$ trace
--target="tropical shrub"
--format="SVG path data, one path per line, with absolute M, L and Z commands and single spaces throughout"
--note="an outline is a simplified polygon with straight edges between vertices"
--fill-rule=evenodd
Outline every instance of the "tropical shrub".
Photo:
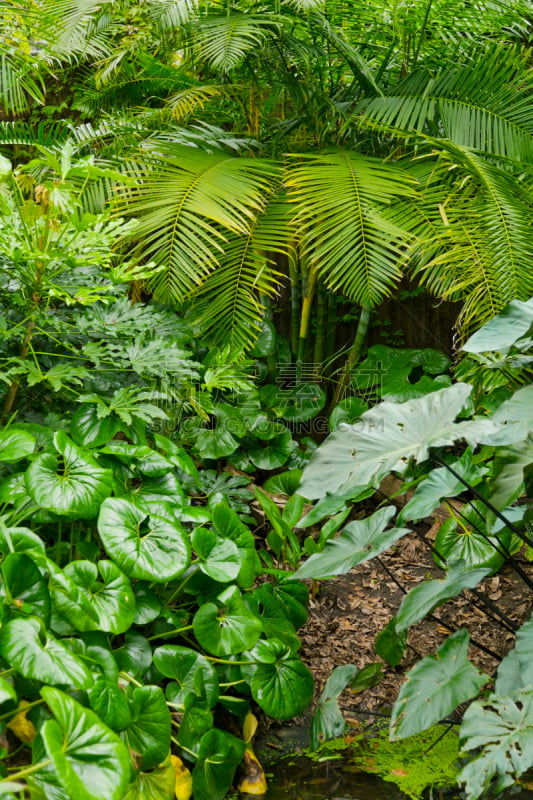
M 303 474 L 298 492 L 308 498 L 319 500 L 315 509 L 327 503 L 332 511 L 340 510 L 340 503 L 370 487 L 375 489 L 390 472 L 404 477 L 404 487 L 416 485 L 412 498 L 400 511 L 392 504 L 383 505 L 368 518 L 347 523 L 336 538 L 330 538 L 294 573 L 296 579 L 323 579 L 343 573 L 383 552 L 411 531 L 407 524 L 428 517 L 444 499 L 467 495 L 464 508 L 450 508 L 451 518 L 441 526 L 433 547 L 437 563 L 443 570 L 442 578 L 422 582 L 406 594 L 396 615 L 378 637 L 375 651 L 392 666 L 400 665 L 410 627 L 428 616 L 433 610 L 466 589 L 473 589 L 507 561 L 530 590 L 533 582 L 512 556 L 526 544 L 528 554 L 533 543 L 529 526 L 531 514 L 527 503 L 515 502 L 530 491 L 533 386 L 527 385 L 510 393 L 509 399 L 492 401 L 498 407 L 489 414 L 473 414 L 472 385 L 457 383 L 401 403 L 383 402 L 364 412 L 356 424 L 343 423 L 318 449 Z M 489 789 L 502 790 L 533 765 L 528 717 L 532 682 L 527 659 L 531 626 L 530 620 L 517 632 L 515 648 L 502 660 L 495 676 L 494 693 L 486 693 L 492 677 L 481 673 L 468 659 L 469 631 L 459 629 L 443 642 L 436 655 L 423 658 L 409 671 L 393 709 L 390 726 L 391 739 L 399 739 L 420 733 L 450 715 L 460 705 L 473 699 L 459 731 L 464 752 L 477 751 L 458 776 L 469 798 L 484 796 Z M 524 347 L 531 328 L 531 303 L 514 303 L 479 331 L 464 345 L 466 353 L 488 353 L 486 364 L 502 363 L 514 359 L 517 340 L 523 338 Z M 325 727 L 315 718 L 315 744 L 331 732 L 331 717 Z M 336 695 L 356 676 L 357 670 L 337 680 Z M 335 718 L 337 734 L 340 726 L 338 712 Z M 497 346 L 500 351 L 498 358 L 492 350 Z

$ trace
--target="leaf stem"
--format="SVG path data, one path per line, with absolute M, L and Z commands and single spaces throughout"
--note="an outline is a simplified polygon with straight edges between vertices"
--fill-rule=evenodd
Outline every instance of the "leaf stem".
M 16 781 L 27 776 L 36 772 L 52 764 L 52 759 L 47 759 L 43 761 L 25 768 L 14 774 L 9 776 L 7 779 L 3 779 L 0 783 L 5 780 L 12 781 Z
M 159 634 L 154 634 L 146 640 L 151 641 L 161 638 L 166 638 L 170 636 L 176 635 L 185 631 L 192 630 L 193 626 L 189 625 Z

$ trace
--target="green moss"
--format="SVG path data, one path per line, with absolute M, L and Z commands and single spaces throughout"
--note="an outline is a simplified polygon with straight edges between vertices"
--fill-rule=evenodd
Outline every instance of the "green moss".
M 388 731 L 383 731 L 375 738 L 358 741 L 350 757 L 350 763 L 359 770 L 379 775 L 383 779 L 394 783 L 407 795 L 415 800 L 421 797 L 423 790 L 429 787 L 438 788 L 454 785 L 458 769 L 458 738 L 455 732 L 440 724 L 418 735 L 400 741 L 388 742 Z

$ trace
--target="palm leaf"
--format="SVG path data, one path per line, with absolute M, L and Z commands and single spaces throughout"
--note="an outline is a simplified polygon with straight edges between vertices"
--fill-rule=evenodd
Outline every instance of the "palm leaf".
M 157 300 L 178 302 L 200 286 L 209 274 L 219 265 L 224 252 L 224 246 L 229 234 L 248 235 L 257 215 L 265 208 L 268 197 L 279 178 L 279 168 L 271 162 L 247 158 L 235 158 L 223 153 L 209 154 L 183 146 L 161 143 L 158 149 L 165 152 L 165 157 L 154 158 L 152 168 L 146 171 L 143 181 L 133 190 L 126 190 L 123 202 L 119 204 L 118 213 L 131 215 L 140 219 L 135 234 L 138 250 L 146 258 L 166 267 L 150 283 L 150 288 Z
M 413 74 L 384 97 L 376 97 L 362 105 L 366 120 L 407 134 L 415 132 L 437 136 L 443 131 L 445 138 L 460 146 L 473 148 L 489 154 L 521 161 L 533 161 L 533 108 L 530 99 L 533 88 L 533 74 L 529 67 L 527 54 L 518 48 L 499 44 L 492 45 L 467 64 L 451 67 L 447 66 L 433 78 L 427 71 Z
M 195 31 L 191 42 L 198 57 L 214 69 L 222 71 L 228 71 L 239 64 L 251 51 L 256 51 L 264 44 L 267 38 L 278 32 L 277 18 L 272 14 L 233 13 L 225 16 L 211 16 L 204 19 Z
M 295 227 L 305 255 L 317 268 L 327 287 L 339 292 L 358 303 L 375 308 L 390 293 L 401 277 L 400 264 L 405 260 L 406 248 L 414 239 L 412 234 L 400 228 L 388 219 L 384 212 L 387 206 L 401 197 L 414 194 L 415 180 L 402 169 L 353 152 L 340 152 L 327 155 L 294 156 L 289 168 L 286 182 L 289 189 L 289 199 L 296 203 Z
M 246 236 L 229 236 L 217 269 L 209 276 L 194 298 L 193 309 L 196 324 L 209 341 L 218 346 L 229 345 L 231 350 L 241 351 L 247 348 L 256 338 L 264 311 L 261 296 L 272 296 L 277 292 L 282 276 L 273 267 L 274 263 L 270 257 L 273 252 L 287 252 L 289 239 L 291 234 L 289 209 L 286 203 L 275 199 L 268 207 L 265 213 L 259 216 Z

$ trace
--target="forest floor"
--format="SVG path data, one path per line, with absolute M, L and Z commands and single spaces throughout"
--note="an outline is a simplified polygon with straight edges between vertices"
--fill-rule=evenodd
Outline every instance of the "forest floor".
M 429 519 L 417 526 L 417 531 L 403 538 L 397 545 L 374 560 L 361 564 L 346 574 L 319 583 L 317 592 L 310 601 L 308 622 L 300 632 L 302 640 L 302 658 L 315 676 L 317 698 L 333 668 L 345 664 L 355 664 L 359 669 L 372 662 L 382 662 L 374 648 L 376 638 L 397 611 L 405 592 L 428 578 L 443 578 L 443 571 L 434 563 L 431 544 L 443 519 L 437 515 L 436 519 Z M 379 684 L 357 695 L 345 690 L 340 699 L 340 706 L 348 721 L 368 719 L 372 712 L 389 712 L 406 673 L 422 656 L 435 653 L 443 640 L 455 630 L 466 627 L 470 633 L 469 658 L 487 674 L 493 675 L 500 659 L 514 644 L 513 625 L 518 627 L 530 617 L 533 598 L 527 587 L 511 566 L 505 565 L 496 576 L 488 578 L 474 590 L 487 598 L 485 603 L 470 589 L 435 610 L 434 615 L 410 629 L 407 647 L 401 665 L 394 670 L 383 663 L 384 676 Z M 533 580 L 533 565 L 520 553 L 515 556 L 520 566 Z M 503 624 L 498 618 L 499 611 L 508 618 Z M 491 650 L 498 659 L 486 652 Z

